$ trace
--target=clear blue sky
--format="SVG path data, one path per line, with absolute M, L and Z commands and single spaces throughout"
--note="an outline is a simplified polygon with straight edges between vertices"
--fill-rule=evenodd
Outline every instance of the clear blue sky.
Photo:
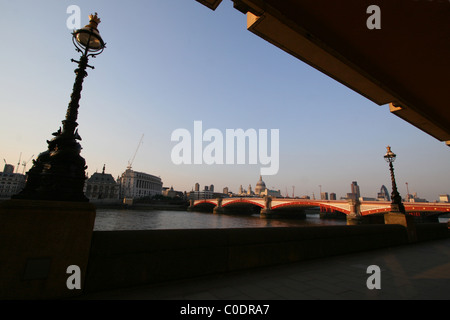
M 197 181 L 201 186 L 214 184 L 217 191 L 226 186 L 237 192 L 239 185 L 256 187 L 261 165 L 174 165 L 170 156 L 175 143 L 170 138 L 174 129 L 185 128 L 192 132 L 195 119 L 202 121 L 204 130 L 215 127 L 225 133 L 225 129 L 280 129 L 280 168 L 277 175 L 262 177 L 268 187 L 291 193 L 295 185 L 295 195 L 319 195 L 319 184 L 323 191 L 336 193 L 339 198 L 349 192 L 351 181 L 357 181 L 363 196 L 374 197 L 383 184 L 391 191 L 388 167 L 383 158 L 388 144 L 396 154 L 395 171 L 400 194 L 406 196 L 406 181 L 410 192 L 430 201 L 437 201 L 439 194 L 450 194 L 450 149 L 442 143 L 390 113 L 387 106 L 377 105 L 247 31 L 245 15 L 232 8 L 232 2 L 224 0 L 215 12 L 192 0 L 79 1 L 75 0 L 9 1 L 1 0 L 0 5 L 0 37 L 2 41 L 0 83 L 0 99 L 1 113 L 0 157 L 15 166 L 22 152 L 21 162 L 46 150 L 46 142 L 59 127 L 65 115 L 73 85 L 75 64 L 69 61 L 80 57 L 73 47 L 70 31 L 66 25 L 68 5 L 77 5 L 81 8 L 82 26 L 87 25 L 89 13 L 97 12 L 102 21 L 98 28 L 107 45 L 105 52 L 89 62 L 96 67 L 84 81 L 78 119 L 83 157 L 87 160 L 89 176 L 106 165 L 106 171 L 116 177 L 124 171 L 144 133 L 144 140 L 137 153 L 133 165 L 134 170 L 161 176 L 165 186 L 189 192 Z

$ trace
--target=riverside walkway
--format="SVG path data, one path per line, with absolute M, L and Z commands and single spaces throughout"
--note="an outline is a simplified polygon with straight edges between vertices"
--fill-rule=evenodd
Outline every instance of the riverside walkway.
M 92 293 L 76 298 L 83 300 L 116 300 L 239 300 L 350 300 L 416 300 L 450 300 L 450 238 L 384 248 L 357 253 L 347 254 L 237 272 L 191 279 L 110 291 Z M 367 268 L 373 264 L 380 268 L 380 289 L 369 289 L 367 283 L 372 274 L 367 272 Z

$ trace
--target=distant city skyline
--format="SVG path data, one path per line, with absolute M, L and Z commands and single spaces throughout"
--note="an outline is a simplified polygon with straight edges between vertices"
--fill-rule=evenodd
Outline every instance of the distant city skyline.
M 260 175 L 261 164 L 173 164 L 171 152 L 177 142 L 170 140 L 175 129 L 185 128 L 193 133 L 194 121 L 202 121 L 204 128 L 215 128 L 224 134 L 229 129 L 279 130 L 279 171 L 274 175 L 262 176 L 267 187 L 290 193 L 295 185 L 295 195 L 320 196 L 320 192 L 336 193 L 338 199 L 349 193 L 352 181 L 357 181 L 362 196 L 375 197 L 383 184 L 391 192 L 389 168 L 383 158 L 388 144 L 398 156 L 394 166 L 400 196 L 405 199 L 408 191 L 431 202 L 439 200 L 439 194 L 450 194 L 450 149 L 437 140 L 390 113 L 387 105 L 379 106 L 246 30 L 246 17 L 232 7 L 232 2 L 225 2 L 214 12 L 193 0 L 113 2 L 107 1 L 23 1 L 2 2 L 0 14 L 0 35 L 5 43 L 15 44 L 20 38 L 20 47 L 5 44 L 0 55 L 4 62 L 0 76 L 0 105 L 2 109 L 0 142 L 1 158 L 16 167 L 19 157 L 25 161 L 48 149 L 46 142 L 61 125 L 70 98 L 76 65 L 69 59 L 79 59 L 66 24 L 69 5 L 77 5 L 81 10 L 81 26 L 87 25 L 89 13 L 97 12 L 101 20 L 98 30 L 107 44 L 105 51 L 89 63 L 96 68 L 89 71 L 83 86 L 78 119 L 82 150 L 81 155 L 86 159 L 89 177 L 104 167 L 115 179 L 124 172 L 138 145 L 140 137 L 145 135 L 132 164 L 133 170 L 161 177 L 164 187 L 190 192 L 197 181 L 201 186 L 213 184 L 218 191 L 226 187 L 236 192 L 240 186 L 255 185 Z
M 355 194 L 357 198 L 371 198 L 376 199 L 380 197 L 380 191 L 376 195 L 362 194 L 356 181 L 352 181 L 349 187 L 349 192 L 338 197 L 334 191 L 322 191 L 322 186 L 318 184 L 319 193 L 312 192 L 311 194 L 295 194 L 295 186 L 291 186 L 292 190 L 287 187 L 283 190 L 272 185 L 269 189 L 271 189 L 279 191 L 281 196 L 286 197 L 303 197 L 307 196 L 313 199 L 334 200 L 338 200 L 342 198 L 348 198 L 350 194 Z M 195 183 L 190 190 L 186 189 L 182 190 L 175 189 L 175 191 L 185 192 L 196 191 L 214 191 L 214 184 L 204 185 L 203 186 L 198 183 Z M 409 192 L 408 187 L 406 185 L 407 191 L 402 197 L 405 201 L 408 199 L 408 195 L 412 199 L 416 197 L 420 200 L 424 200 L 432 202 L 438 201 L 441 195 L 447 195 L 445 192 L 438 195 L 436 200 L 425 199 L 417 194 L 417 192 Z M 18 166 L 13 164 L 9 164 L 5 163 L 5 167 L 4 171 L 8 173 L 13 173 L 24 174 L 22 169 L 21 173 L 17 168 L 23 167 L 24 170 L 27 166 L 23 163 Z M 222 189 L 235 194 L 239 194 L 239 189 L 243 186 L 242 183 L 236 191 L 226 185 Z M 111 176 L 118 182 L 121 175 L 118 175 L 116 180 L 110 173 L 106 172 L 105 171 L 106 164 L 103 165 L 102 172 Z M 391 191 L 384 185 L 380 186 L 381 192 L 383 189 L 388 190 L 388 197 L 390 197 Z M 95 176 L 99 172 L 97 171 L 92 174 L 86 174 L 88 179 Z M 248 183 L 248 187 L 257 186 L 258 181 L 254 184 L 252 183 Z M 170 187 L 164 184 L 163 188 L 173 188 L 173 184 Z M 329 194 L 334 196 L 334 199 L 328 198 Z M 147 172 L 143 172 L 141 173 L 148 174 Z

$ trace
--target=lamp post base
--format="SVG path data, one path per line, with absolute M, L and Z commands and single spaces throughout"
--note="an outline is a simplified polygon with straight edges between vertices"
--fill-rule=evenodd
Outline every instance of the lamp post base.
M 89 203 L 53 201 L 21 200 L 7 200 L 0 203 L 0 232 L 1 236 L 0 251 L 0 299 L 56 299 L 67 298 L 80 295 L 84 289 L 84 278 L 86 273 L 96 212 L 94 205 Z M 70 266 L 77 266 L 81 270 L 79 274 L 67 272 Z M 80 283 L 77 288 L 71 287 L 75 283 Z
M 79 148 L 74 148 L 71 146 L 66 146 L 61 144 L 59 148 L 53 149 L 49 147 L 49 150 L 40 154 L 33 166 L 27 173 L 27 179 L 25 187 L 21 192 L 11 198 L 14 199 L 45 200 L 58 201 L 89 202 L 83 191 L 86 178 L 85 171 L 86 167 L 85 160 L 79 154 Z M 77 144 L 73 138 L 73 144 Z
M 409 242 L 413 242 L 417 241 L 416 225 L 415 224 L 414 217 L 409 215 L 398 212 L 391 211 L 391 212 L 384 214 L 384 220 L 385 224 L 398 224 L 403 226 L 406 228 Z

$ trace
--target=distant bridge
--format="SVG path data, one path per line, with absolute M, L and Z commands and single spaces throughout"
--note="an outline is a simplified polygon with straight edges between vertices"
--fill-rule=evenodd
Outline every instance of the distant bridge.
M 230 198 L 216 199 L 207 199 L 191 200 L 191 204 L 190 208 L 193 210 L 199 209 L 212 208 L 215 213 L 225 213 L 231 209 L 235 210 L 255 209 L 260 210 L 261 214 L 275 216 L 279 213 L 290 211 L 300 211 L 307 208 L 320 208 L 320 211 L 330 213 L 339 212 L 346 215 L 366 216 L 386 213 L 390 211 L 391 207 L 391 203 L 387 201 L 369 201 L 341 200 L 320 200 L 300 199 L 278 198 L 235 197 Z M 407 214 L 415 216 L 436 216 L 446 213 L 450 213 L 450 203 L 412 203 L 407 202 L 403 203 Z

